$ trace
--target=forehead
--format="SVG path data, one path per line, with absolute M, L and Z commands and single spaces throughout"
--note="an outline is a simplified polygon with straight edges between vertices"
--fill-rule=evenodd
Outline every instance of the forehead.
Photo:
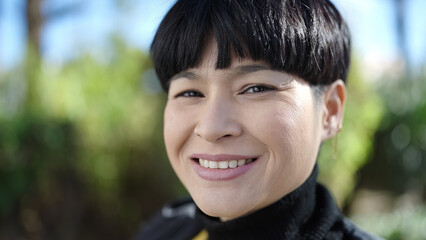
M 183 71 L 177 74 L 170 79 L 172 80 L 183 77 L 190 79 L 197 79 L 199 75 L 204 73 L 207 74 L 213 72 L 224 72 L 229 75 L 235 75 L 235 77 L 264 70 L 272 70 L 269 64 L 263 61 L 255 61 L 249 57 L 245 58 L 239 58 L 231 49 L 231 62 L 230 66 L 223 69 L 218 69 L 217 67 L 218 49 L 216 40 L 214 38 L 210 38 L 206 43 L 203 49 L 200 61 L 196 67 L 190 68 Z

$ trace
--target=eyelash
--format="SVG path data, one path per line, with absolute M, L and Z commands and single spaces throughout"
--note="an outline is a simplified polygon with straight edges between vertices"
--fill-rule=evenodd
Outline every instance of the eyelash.
M 265 92 L 270 91 L 276 90 L 276 88 L 271 86 L 263 85 L 251 85 L 242 92 L 242 94 L 253 94 Z M 256 91 L 253 89 L 257 89 Z M 251 90 L 251 92 L 248 91 Z
M 175 96 L 176 98 L 181 97 L 190 97 L 188 98 L 197 97 L 203 97 L 203 95 L 199 92 L 195 90 L 188 90 L 183 92 L 182 92 L 178 94 Z
M 240 94 L 254 94 L 259 93 L 276 90 L 276 88 L 271 86 L 261 85 L 253 85 L 248 87 Z M 190 98 L 197 97 L 204 97 L 204 95 L 199 92 L 195 90 L 188 90 L 178 94 L 175 96 L 176 98 L 181 97 L 186 97 Z M 251 92 L 248 91 L 252 90 L 251 91 Z

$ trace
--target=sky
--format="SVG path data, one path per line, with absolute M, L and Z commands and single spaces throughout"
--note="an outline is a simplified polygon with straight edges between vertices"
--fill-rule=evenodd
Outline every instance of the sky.
M 162 18 L 175 1 L 171 0 L 121 0 L 121 4 L 117 4 L 117 0 L 44 0 L 43 13 L 65 6 L 76 5 L 75 10 L 52 21 L 48 21 L 42 32 L 42 53 L 45 61 L 58 64 L 65 62 L 85 52 L 90 52 L 102 58 L 108 56 L 108 39 L 112 34 L 117 33 L 123 37 L 127 43 L 142 50 L 147 51 L 157 28 Z M 395 26 L 395 9 L 392 0 L 332 0 L 336 5 L 348 23 L 351 30 L 354 49 L 361 58 L 372 63 L 381 64 L 395 60 L 398 55 L 398 50 Z M 22 60 L 25 49 L 25 41 L 24 0 L 0 0 L 0 70 L 7 70 L 17 66 Z M 414 65 L 426 65 L 426 59 L 426 6 L 426 0 L 406 0 L 407 4 L 406 9 L 406 28 L 410 62 Z

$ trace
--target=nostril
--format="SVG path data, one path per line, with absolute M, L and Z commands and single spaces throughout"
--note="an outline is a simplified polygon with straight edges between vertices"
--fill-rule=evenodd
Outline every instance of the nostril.
M 222 114 L 218 114 L 214 116 L 210 116 L 210 114 L 206 115 L 208 116 L 203 115 L 203 116 L 196 125 L 193 130 L 194 135 L 206 141 L 214 143 L 219 141 L 222 139 L 229 139 L 232 137 L 241 135 L 242 130 L 240 124 L 234 120 L 223 117 L 217 117 L 217 115 L 224 115 Z

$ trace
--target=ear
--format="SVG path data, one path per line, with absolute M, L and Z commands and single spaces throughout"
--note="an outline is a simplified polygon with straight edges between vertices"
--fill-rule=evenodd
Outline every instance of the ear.
M 322 126 L 322 133 L 321 140 L 323 141 L 331 138 L 339 132 L 341 131 L 343 122 L 344 111 L 344 107 L 346 99 L 346 90 L 345 83 L 339 79 L 331 84 L 328 88 L 323 96 Z

